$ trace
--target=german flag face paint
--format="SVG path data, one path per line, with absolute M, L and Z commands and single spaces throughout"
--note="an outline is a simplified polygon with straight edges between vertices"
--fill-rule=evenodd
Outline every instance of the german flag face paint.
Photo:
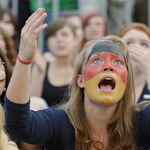
M 3 93 L 6 81 L 6 75 L 5 68 L 3 64 L 3 62 L 0 66 L 0 95 Z M 1 59 L 0 57 L 0 61 L 3 61 Z
M 91 52 L 85 65 L 83 74 L 84 74 L 85 91 L 90 98 L 94 100 L 105 104 L 109 104 L 114 103 L 120 100 L 122 97 L 126 88 L 127 80 L 128 72 L 127 74 L 127 69 L 125 64 L 124 55 L 121 48 L 117 45 L 113 43 L 106 41 L 102 42 L 100 42 L 95 44 L 93 47 Z

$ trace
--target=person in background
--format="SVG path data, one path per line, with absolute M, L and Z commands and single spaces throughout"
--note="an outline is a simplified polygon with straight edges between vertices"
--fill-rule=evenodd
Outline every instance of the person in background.
M 0 28 L 0 47 L 3 51 L 4 49 L 4 52 L 6 55 L 10 63 L 14 66 L 16 62 L 17 56 L 17 52 L 15 48 L 15 44 L 11 37 L 9 36 Z
M 2 64 L 0 65 L 4 65 L 6 74 L 6 78 L 5 80 L 6 82 L 5 87 L 0 88 L 5 90 L 1 93 L 1 102 L 2 106 L 4 103 L 4 99 L 5 93 L 7 89 L 12 73 L 14 65 L 15 65 L 17 56 L 15 48 L 14 41 L 9 36 L 4 33 L 2 29 L 0 29 L 0 56 L 3 62 L 1 62 L 6 64 Z M 32 150 L 38 150 L 38 146 L 33 146 L 25 144 L 27 143 L 22 142 L 11 134 L 7 133 L 10 137 L 11 140 L 15 141 L 20 149 L 22 148 L 22 149 L 26 148 Z M 34 110 L 42 108 L 43 109 L 49 107 L 44 103 L 44 99 L 42 102 L 41 98 L 33 97 L 31 97 L 31 98 L 34 103 L 34 105 L 33 106 L 31 102 L 31 109 L 37 108 Z M 0 116 L 3 117 L 3 111 L 0 105 L 0 111 L 1 115 Z M 3 137 L 6 141 L 6 143 L 8 139 L 9 139 L 4 133 Z M 1 79 L 0 83 L 0 87 L 2 84 L 3 86 L 5 82 L 4 83 Z M 4 122 L 1 121 L 1 123 L 0 127 L 2 127 Z M 10 150 L 14 149 L 10 146 L 8 146 L 12 148 Z M 2 129 L 0 129 L 0 130 L 3 133 Z M 36 100 L 36 104 L 35 102 Z M 11 141 L 10 143 L 12 143 Z M 2 51 L 4 52 L 1 52 Z
M 68 101 L 63 105 L 58 108 L 50 107 L 46 109 L 38 111 L 30 111 L 29 106 L 29 99 L 30 95 L 29 90 L 30 86 L 31 64 L 37 49 L 37 38 L 40 32 L 46 28 L 47 24 L 40 25 L 47 16 L 43 8 L 39 8 L 28 20 L 21 33 L 21 40 L 18 60 L 15 66 L 14 72 L 9 85 L 5 99 L 5 108 L 8 114 L 6 117 L 7 129 L 13 132 L 18 137 L 27 142 L 37 144 L 42 144 L 46 150 L 87 150 L 112 149 L 141 150 L 147 150 L 150 144 L 150 104 L 147 102 L 135 106 L 133 73 L 132 66 L 127 46 L 123 40 L 117 36 L 111 36 L 103 37 L 87 42 L 83 49 L 78 56 L 77 60 L 74 67 L 74 72 L 68 97 Z
M 42 97 L 47 103 L 50 106 L 58 104 L 62 101 L 64 94 L 68 87 L 71 81 L 73 73 L 73 67 L 70 61 L 72 54 L 72 52 L 76 42 L 76 38 L 74 26 L 64 18 L 58 18 L 51 22 L 47 30 L 46 35 L 47 46 L 48 48 L 54 56 L 55 57 L 54 61 L 50 61 L 49 59 L 48 63 L 37 49 L 36 54 L 36 55 L 34 59 L 34 64 L 32 67 L 32 72 L 31 83 L 30 94 L 31 96 L 35 96 Z
M 59 17 L 59 15 L 62 15 L 68 12 L 77 13 L 78 13 L 79 9 L 78 11 L 78 1 L 76 0 L 58 0 L 57 3 L 58 1 L 57 5 L 54 1 L 50 0 L 42 0 L 39 4 L 37 0 L 31 0 L 29 1 L 30 5 L 30 9 L 32 13 L 35 12 L 36 9 L 40 7 L 43 7 L 45 10 L 47 14 L 47 18 L 45 19 L 43 23 L 45 23 L 49 24 L 50 22 L 58 17 Z M 45 38 L 43 40 L 44 45 L 44 49 L 42 51 L 43 53 L 48 52 L 49 52 L 49 49 L 47 48 Z M 54 11 L 55 13 L 54 9 L 57 10 L 58 7 L 58 15 L 57 17 L 56 14 L 53 14 Z M 52 7 L 54 6 L 53 2 L 54 2 L 57 8 Z M 44 35 L 46 34 L 46 30 L 44 30 Z M 51 59 L 55 59 L 51 56 L 50 57 Z M 47 54 L 46 57 L 47 59 Z
M 62 17 L 66 18 L 75 28 L 76 36 L 76 40 L 77 38 L 76 42 L 75 46 L 74 46 L 71 59 L 71 62 L 74 66 L 74 63 L 79 52 L 82 48 L 82 43 L 84 38 L 84 34 L 82 20 L 80 16 L 74 13 L 75 14 L 71 13 L 69 13 L 69 12 L 61 16 Z
M 4 128 L 5 122 L 5 117 L 3 108 L 4 100 L 5 93 L 12 74 L 12 70 L 13 70 L 11 65 L 10 65 L 8 60 L 5 54 L 1 48 L 0 49 L 0 149 L 3 150 L 18 150 L 17 145 L 12 141 L 11 141 Z
M 127 44 L 128 46 L 129 52 L 133 67 L 134 71 L 134 78 L 135 88 L 136 100 L 138 103 L 144 100 L 150 100 L 150 59 L 150 32 L 149 28 L 145 25 L 141 23 L 133 23 L 123 27 L 118 34 L 118 36 L 122 38 Z
M 83 44 L 88 41 L 93 40 L 95 38 L 105 36 L 107 35 L 107 25 L 105 19 L 99 14 L 94 12 L 90 12 L 90 13 L 83 17 L 83 21 L 84 35 L 84 40 Z
M 17 18 L 12 12 L 11 9 L 7 9 L 7 10 L 0 9 L 0 28 L 2 28 L 4 32 L 14 40 L 15 46 L 16 51 L 18 52 L 19 46 L 19 37 L 20 39 L 19 34 L 20 34 L 19 31 L 19 26 Z

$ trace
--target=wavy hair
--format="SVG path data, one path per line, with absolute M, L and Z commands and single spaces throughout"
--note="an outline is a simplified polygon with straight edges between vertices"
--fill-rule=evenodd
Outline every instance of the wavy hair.
M 5 118 L 3 108 L 1 104 L 5 103 L 4 102 L 5 91 L 4 90 L 1 96 L 0 95 L 1 100 L 0 105 L 0 148 L 1 150 L 5 150 L 7 146 L 8 145 L 12 145 L 17 147 L 15 143 L 9 140 L 9 139 L 4 129 Z M 5 62 L 5 66 L 6 78 L 5 88 L 7 89 L 8 85 L 12 75 L 13 69 L 8 60 L 5 54 L 1 48 L 0 50 L 0 57 L 3 62 Z
M 69 94 L 70 92 L 68 99 L 70 100 L 65 104 L 61 106 L 65 110 L 69 117 L 70 121 L 74 127 L 75 131 L 76 141 L 76 150 L 89 150 L 91 145 L 92 140 L 90 131 L 85 118 L 84 105 L 84 93 L 83 89 L 79 87 L 76 81 L 76 78 L 78 74 L 82 74 L 84 65 L 87 60 L 88 55 L 93 45 L 101 41 L 109 41 L 114 43 L 120 46 L 123 51 L 125 56 L 125 60 L 128 73 L 128 77 L 126 89 L 122 98 L 119 102 L 118 105 L 117 109 L 115 110 L 115 114 L 108 124 L 107 127 L 109 134 L 109 139 L 108 148 L 112 150 L 135 150 L 136 148 L 134 139 L 133 126 L 133 116 L 135 101 L 135 99 L 133 79 L 132 67 L 128 52 L 127 46 L 123 40 L 117 36 L 109 35 L 109 36 L 97 38 L 93 40 L 86 43 L 79 55 L 76 61 L 74 73 L 70 87 Z
M 12 75 L 13 69 L 13 68 L 5 54 L 3 50 L 0 48 L 0 57 L 3 62 L 5 62 L 5 63 L 4 67 L 5 65 L 6 79 L 5 87 L 7 90 L 8 85 Z M 1 96 L 1 102 L 4 103 L 4 100 L 5 92 L 4 90 Z
M 0 27 L 0 35 L 1 33 L 3 37 L 6 44 L 6 55 L 11 64 L 14 66 L 16 62 L 17 56 L 17 52 L 15 48 L 15 44 L 11 37 L 9 37 Z
M 5 118 L 3 108 L 1 104 L 0 105 L 0 149 L 2 150 L 6 150 L 7 146 L 8 145 L 12 145 L 16 147 L 18 146 L 14 143 L 15 142 L 10 141 L 4 129 L 4 127 L 5 119 L 3 118 Z

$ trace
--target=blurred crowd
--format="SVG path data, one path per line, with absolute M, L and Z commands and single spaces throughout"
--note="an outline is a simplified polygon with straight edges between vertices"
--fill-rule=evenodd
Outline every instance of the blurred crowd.
M 106 36 L 110 34 L 117 35 L 122 38 L 125 42 L 127 44 L 134 71 L 134 81 L 136 101 L 138 103 L 144 100 L 150 100 L 150 30 L 148 27 L 148 0 L 131 0 L 131 23 L 127 24 L 125 21 L 125 0 L 107 0 L 107 18 L 104 18 L 100 12 L 103 7 L 99 1 L 95 0 L 82 0 L 79 5 L 79 0 L 59 0 L 59 16 L 53 20 L 52 0 L 43 0 L 43 6 L 47 13 L 47 17 L 44 22 L 48 24 L 48 27 L 44 30 L 43 43 L 43 49 L 38 48 L 32 64 L 31 79 L 30 94 L 31 98 L 30 109 L 35 111 L 57 105 L 65 101 L 63 97 L 67 91 L 73 76 L 74 65 L 78 54 L 83 48 L 85 43 L 98 37 Z M 37 0 L 18 0 L 18 17 L 13 13 L 12 6 L 12 1 L 2 1 L 0 7 L 0 48 L 9 61 L 9 63 L 13 69 L 17 60 L 17 55 L 19 50 L 20 34 L 23 27 L 25 25 L 28 18 L 37 8 Z M 43 149 L 41 145 L 35 146 L 25 143 L 14 137 L 12 137 L 11 133 L 7 133 L 20 149 L 31 149 L 29 150 Z M 4 104 L 4 95 L 8 86 L 4 86 L 1 93 L 1 103 Z M 6 78 L 10 78 L 8 74 L 6 70 Z M 8 84 L 10 79 L 7 80 Z M 3 59 L 1 55 L 0 59 Z M 7 6 L 5 7 L 6 2 Z

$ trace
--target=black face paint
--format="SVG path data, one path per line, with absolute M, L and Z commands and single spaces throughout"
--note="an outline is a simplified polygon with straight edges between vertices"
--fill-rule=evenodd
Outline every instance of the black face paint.
M 89 55 L 87 60 L 85 64 L 87 64 L 91 56 L 98 53 L 103 52 L 113 53 L 120 56 L 124 58 L 125 61 L 125 57 L 123 52 L 120 46 L 112 42 L 106 41 L 102 41 L 97 43 L 92 47 L 91 53 Z

